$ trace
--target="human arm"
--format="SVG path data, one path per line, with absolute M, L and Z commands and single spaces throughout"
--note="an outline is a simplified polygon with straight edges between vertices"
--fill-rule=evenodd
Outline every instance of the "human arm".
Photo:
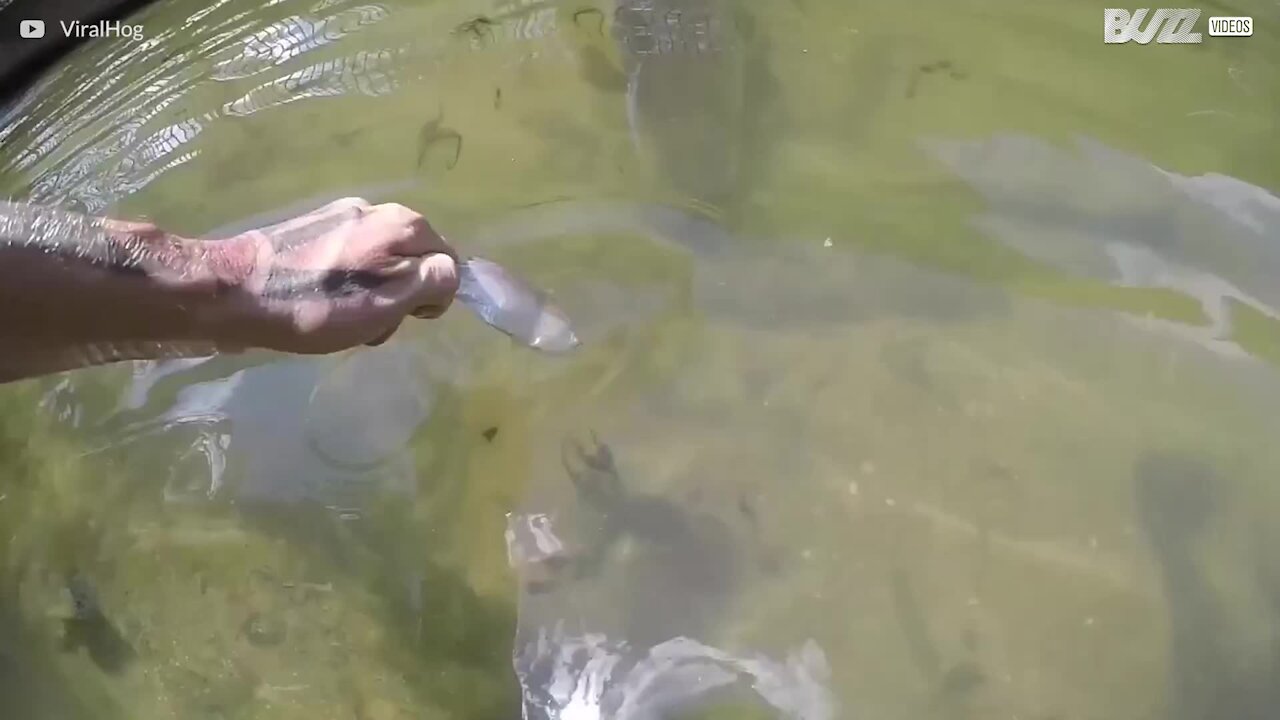
M 79 366 L 130 358 L 265 349 L 299 353 L 326 353 L 387 339 L 408 314 L 433 318 L 446 310 L 458 285 L 454 252 L 419 214 L 397 204 L 373 205 L 358 199 L 344 199 L 289 221 L 219 241 L 182 238 L 145 223 L 125 223 L 14 203 L 0 203 L 0 382 Z

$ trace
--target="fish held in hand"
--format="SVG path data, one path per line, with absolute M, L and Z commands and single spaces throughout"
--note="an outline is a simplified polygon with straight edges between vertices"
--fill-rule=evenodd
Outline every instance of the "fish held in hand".
M 459 288 L 456 297 L 485 322 L 527 346 L 551 353 L 566 353 L 581 344 L 564 312 L 550 301 L 546 294 L 534 288 L 496 263 L 478 257 L 469 257 L 459 264 Z

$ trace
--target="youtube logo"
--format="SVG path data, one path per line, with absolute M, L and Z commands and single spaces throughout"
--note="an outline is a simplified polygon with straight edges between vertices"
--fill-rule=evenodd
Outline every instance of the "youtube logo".
M 45 24 L 43 20 L 22 20 L 19 24 L 19 34 L 21 38 L 28 39 L 37 39 L 45 37 Z

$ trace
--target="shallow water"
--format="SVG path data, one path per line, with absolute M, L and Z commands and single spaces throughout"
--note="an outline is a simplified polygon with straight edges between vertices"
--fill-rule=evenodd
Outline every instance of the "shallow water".
M 329 358 L 225 357 L 116 365 L 2 388 L 0 400 L 0 690 L 22 718 L 516 718 L 676 717 L 907 718 L 1264 718 L 1275 714 L 1280 567 L 1273 561 L 1280 304 L 1274 286 L 1280 226 L 1278 8 L 1251 2 L 1256 35 L 1189 46 L 1104 46 L 1096 7 L 881 2 L 661 0 L 627 6 L 542 2 L 161 1 L 138 16 L 147 38 L 89 45 L 2 115 L 0 194 L 121 216 L 147 216 L 182 234 L 220 236 L 352 195 L 418 207 L 464 252 L 493 258 L 547 289 L 573 319 L 584 347 L 566 358 L 529 353 L 462 312 L 408 327 L 388 345 Z

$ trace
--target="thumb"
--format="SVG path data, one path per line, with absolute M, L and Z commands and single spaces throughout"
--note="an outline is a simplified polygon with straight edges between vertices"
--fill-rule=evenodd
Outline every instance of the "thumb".
M 418 287 L 414 297 L 411 313 L 421 315 L 424 311 L 436 316 L 443 313 L 451 304 L 458 290 L 459 284 L 458 268 L 454 258 L 444 253 L 434 253 L 418 259 Z
M 391 279 L 380 287 L 377 293 L 376 304 L 382 312 L 400 317 L 426 310 L 432 310 L 436 316 L 449 307 L 458 289 L 458 272 L 454 258 L 442 253 L 435 253 L 426 256 L 403 259 L 394 267 Z

